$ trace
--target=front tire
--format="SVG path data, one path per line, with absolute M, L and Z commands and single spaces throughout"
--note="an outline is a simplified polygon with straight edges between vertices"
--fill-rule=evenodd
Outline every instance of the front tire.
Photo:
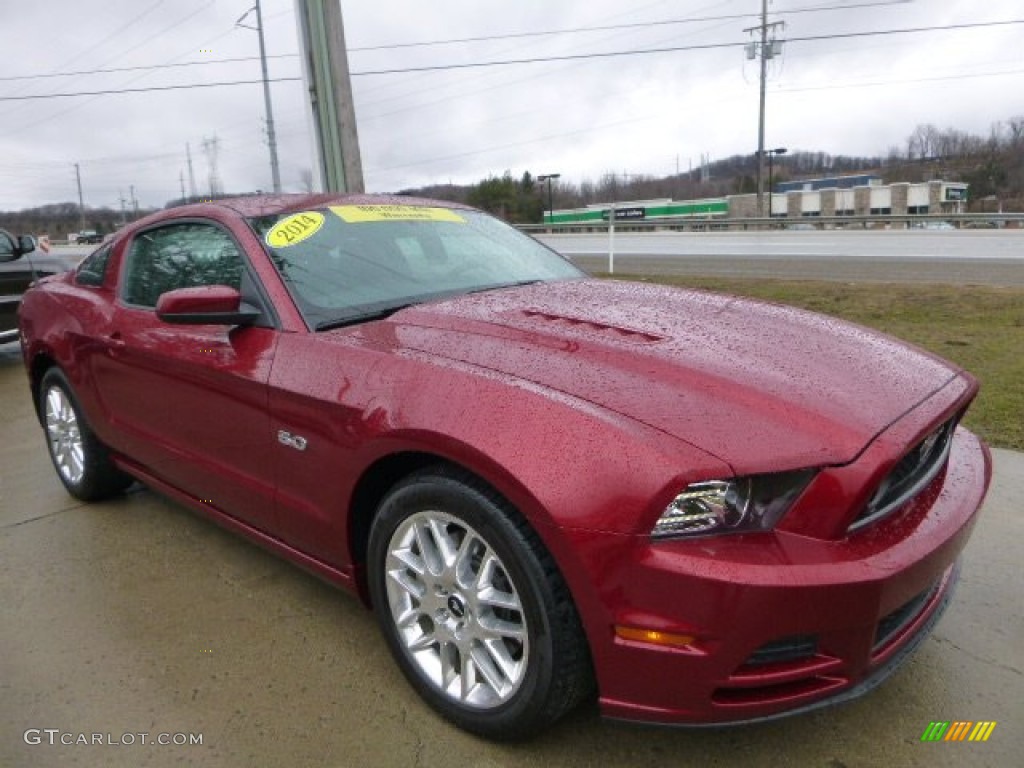
M 431 706 L 462 729 L 490 738 L 507 740 L 525 738 L 545 728 L 574 707 L 592 689 L 589 653 L 573 602 L 555 564 L 532 529 L 502 498 L 467 474 L 443 468 L 418 472 L 395 487 L 382 502 L 370 533 L 368 579 L 373 606 L 394 658 L 411 684 Z
M 42 378 L 39 393 L 39 410 L 42 415 L 48 450 L 58 476 L 70 495 L 84 501 L 94 501 L 110 497 L 122 491 L 132 483 L 132 478 L 116 468 L 110 460 L 108 451 L 91 430 L 63 373 L 58 368 L 50 368 Z

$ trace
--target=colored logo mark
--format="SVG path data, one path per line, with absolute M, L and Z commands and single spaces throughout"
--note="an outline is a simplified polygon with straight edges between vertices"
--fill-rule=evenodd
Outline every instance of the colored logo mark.
M 973 741 L 980 742 L 987 741 L 991 735 L 996 725 L 996 721 L 932 721 L 921 736 L 921 742 L 954 741 Z

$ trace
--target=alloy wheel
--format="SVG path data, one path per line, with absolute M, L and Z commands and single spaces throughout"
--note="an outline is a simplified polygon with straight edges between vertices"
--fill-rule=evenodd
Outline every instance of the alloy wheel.
M 84 445 L 75 410 L 69 398 L 59 386 L 51 386 L 47 392 L 45 411 L 46 431 L 51 453 L 59 472 L 68 483 L 75 485 L 81 482 L 85 469 Z
M 529 635 L 525 612 L 517 590 L 504 563 L 484 537 L 460 519 L 440 511 L 429 510 L 410 515 L 395 529 L 388 544 L 386 562 L 386 585 L 390 614 L 404 649 L 424 678 L 451 700 L 474 709 L 485 710 L 500 706 L 514 696 L 525 676 L 530 654 Z

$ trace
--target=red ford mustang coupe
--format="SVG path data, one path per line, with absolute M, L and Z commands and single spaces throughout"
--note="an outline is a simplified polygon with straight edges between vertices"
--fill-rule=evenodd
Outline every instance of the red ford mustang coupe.
M 24 297 L 19 327 L 32 393 L 57 475 L 75 498 L 102 499 L 139 480 L 360 596 L 374 610 L 395 659 L 414 688 L 439 712 L 466 730 L 494 738 L 527 737 L 594 694 L 608 717 L 667 723 L 708 725 L 767 719 L 851 698 L 879 684 L 926 636 L 951 598 L 957 566 L 991 477 L 985 445 L 958 424 L 979 386 L 969 374 L 935 357 L 868 330 L 804 311 L 702 292 L 590 279 L 557 254 L 480 211 L 412 198 L 318 196 L 247 198 L 176 208 L 136 222 L 70 272 L 43 280 Z

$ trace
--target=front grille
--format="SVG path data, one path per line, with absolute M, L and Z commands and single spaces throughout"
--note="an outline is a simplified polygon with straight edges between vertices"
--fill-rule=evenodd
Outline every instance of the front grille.
M 899 608 L 882 618 L 877 625 L 871 653 L 875 653 L 888 644 L 890 640 L 897 636 L 919 616 L 939 588 L 940 584 L 936 584 L 918 595 Z
M 756 666 L 773 663 L 797 661 L 813 657 L 817 651 L 817 637 L 812 635 L 787 637 L 767 643 L 756 650 L 745 662 L 745 666 Z
M 885 478 L 864 509 L 849 528 L 851 532 L 882 519 L 922 491 L 941 470 L 945 466 L 957 420 L 953 418 L 938 427 L 903 457 Z

